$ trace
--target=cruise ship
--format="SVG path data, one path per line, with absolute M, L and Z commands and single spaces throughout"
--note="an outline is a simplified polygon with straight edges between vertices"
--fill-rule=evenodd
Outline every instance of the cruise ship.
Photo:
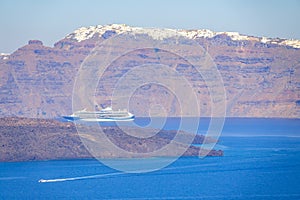
M 87 111 L 86 109 L 79 111 L 74 112 L 72 115 L 64 116 L 62 117 L 65 119 L 72 121 L 78 120 L 90 122 L 96 122 L 115 121 L 130 121 L 134 120 L 134 115 L 126 110 L 120 110 L 114 111 L 110 106 L 99 111 Z

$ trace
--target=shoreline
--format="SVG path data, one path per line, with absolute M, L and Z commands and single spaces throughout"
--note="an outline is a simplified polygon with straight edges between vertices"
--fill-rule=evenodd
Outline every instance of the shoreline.
M 98 141 L 91 137 L 94 135 L 87 135 L 90 137 L 80 137 L 74 124 L 67 122 L 60 122 L 56 120 L 43 119 L 13 118 L 0 118 L 0 162 L 38 161 L 48 160 L 73 159 L 93 159 L 94 157 L 114 159 L 117 158 L 142 158 L 154 156 L 164 157 L 193 156 L 199 156 L 200 148 L 192 146 L 186 147 L 184 146 L 185 137 L 189 138 L 192 135 L 186 132 L 180 131 L 180 141 L 175 141 L 177 147 L 158 155 L 152 153 L 170 143 L 177 133 L 177 131 L 167 130 L 161 130 L 155 135 L 147 139 L 130 136 L 117 127 L 106 126 L 104 131 L 106 135 L 113 144 L 126 151 L 131 152 L 133 156 L 112 151 L 108 146 L 96 144 Z M 101 149 L 92 155 L 86 148 L 86 143 L 100 146 Z M 221 150 L 204 151 L 209 156 L 223 156 L 224 152 Z M 194 143 L 199 144 L 204 141 L 204 135 L 193 135 Z M 140 134 L 138 129 L 126 127 L 136 133 Z M 181 152 L 185 150 L 183 154 Z M 144 156 L 146 152 L 147 156 Z

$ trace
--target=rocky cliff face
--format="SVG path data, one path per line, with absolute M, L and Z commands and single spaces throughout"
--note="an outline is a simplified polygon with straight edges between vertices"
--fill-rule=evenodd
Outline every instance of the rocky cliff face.
M 300 41 L 248 36 L 227 32 L 214 32 L 207 30 L 177 30 L 178 33 L 199 43 L 208 52 L 215 63 L 222 77 L 226 93 L 227 116 L 242 117 L 275 117 L 300 118 Z M 45 47 L 41 41 L 33 40 L 10 55 L 0 54 L 0 116 L 14 116 L 51 118 L 72 113 L 72 92 L 76 75 L 82 62 L 88 56 L 95 46 L 113 36 L 127 31 L 145 35 L 142 28 L 131 27 L 124 25 L 108 25 L 106 26 L 84 27 L 75 31 L 56 43 L 53 47 Z M 95 94 L 100 104 L 110 104 L 109 100 L 114 81 L 123 76 L 126 68 L 144 63 L 159 63 L 161 59 L 171 60 L 170 54 L 165 52 L 151 49 L 144 49 L 119 59 L 114 63 L 111 71 L 107 71 Z M 146 115 L 145 107 L 158 102 L 164 105 L 168 112 L 178 115 L 179 104 L 173 94 L 158 86 L 149 84 L 138 89 L 135 93 L 135 97 L 130 104 L 135 114 Z M 201 115 L 209 117 L 211 113 L 209 92 L 205 83 L 183 59 L 174 61 L 169 65 L 186 76 L 201 102 Z M 150 33 L 154 40 L 168 40 L 168 36 L 155 33 Z M 127 43 L 121 43 L 119 48 L 126 48 Z M 117 52 L 118 48 L 111 50 Z

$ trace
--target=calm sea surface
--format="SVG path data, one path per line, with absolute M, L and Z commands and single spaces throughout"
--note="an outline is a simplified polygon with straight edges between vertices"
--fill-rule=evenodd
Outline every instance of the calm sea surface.
M 203 159 L 192 157 L 181 158 L 167 167 L 155 172 L 134 174 L 123 173 L 110 168 L 95 160 L 69 160 L 29 162 L 0 163 L 0 199 L 250 199 L 300 199 L 300 120 L 274 119 L 227 119 L 219 143 L 216 148 L 223 149 L 225 153 L 224 157 L 207 157 Z M 164 129 L 173 129 L 177 127 L 178 119 L 171 119 Z M 209 120 L 205 119 L 197 131 L 204 134 Z M 150 122 L 144 119 L 137 122 L 141 125 L 145 125 Z M 54 182 L 39 183 L 40 179 L 52 180 Z

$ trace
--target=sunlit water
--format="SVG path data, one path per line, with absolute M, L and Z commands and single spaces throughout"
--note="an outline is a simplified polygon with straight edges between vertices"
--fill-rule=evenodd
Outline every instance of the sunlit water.
M 233 119 L 227 120 L 217 148 L 223 149 L 226 154 L 222 157 L 207 157 L 203 159 L 192 157 L 181 158 L 169 166 L 158 171 L 149 173 L 129 174 L 114 170 L 101 164 L 96 160 L 71 160 L 28 162 L 0 163 L 0 199 L 55 199 L 59 198 L 80 199 L 209 199 L 300 199 L 300 120 L 268 119 Z M 165 128 L 173 129 L 176 125 L 176 119 Z M 42 179 L 52 182 L 37 182 Z M 204 131 L 200 126 L 199 132 Z

